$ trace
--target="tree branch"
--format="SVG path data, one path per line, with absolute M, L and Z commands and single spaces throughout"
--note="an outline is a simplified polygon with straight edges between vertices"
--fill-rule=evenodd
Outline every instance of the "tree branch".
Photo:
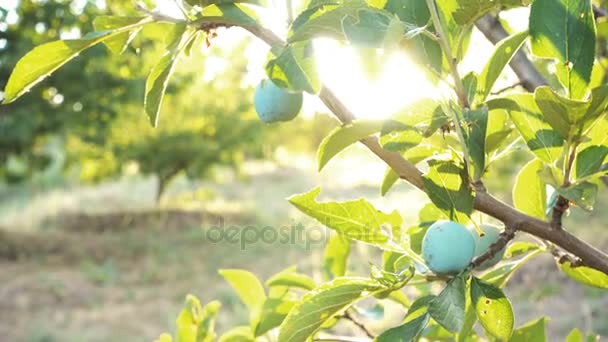
M 471 267 L 474 268 L 478 267 L 486 261 L 491 259 L 505 247 L 510 241 L 514 239 L 517 228 L 516 226 L 506 226 L 505 230 L 500 234 L 498 238 L 494 243 L 489 246 L 488 251 L 476 258 L 471 262 Z
M 345 310 L 343 317 L 351 322 L 355 325 L 367 335 L 368 337 L 373 339 L 375 336 L 368 330 L 366 326 L 355 317 L 347 310 L 346 312 Z
M 591 267 L 608 274 L 608 255 L 590 245 L 564 230 L 553 230 L 549 223 L 527 215 L 502 202 L 485 192 L 476 192 L 474 208 L 501 221 L 507 226 L 515 226 L 519 230 L 552 242 L 580 258 L 585 266 Z M 423 182 L 422 173 L 411 163 L 398 153 L 386 151 L 380 146 L 377 136 L 372 136 L 360 141 L 392 168 L 400 177 L 423 191 Z M 320 92 L 319 97 L 342 123 L 348 123 L 356 119 L 353 114 L 335 95 L 329 88 L 323 87 Z M 273 32 L 260 26 L 248 26 L 244 28 L 271 46 L 280 45 L 285 45 L 284 41 Z M 527 83 L 538 81 L 534 78 Z M 536 69 L 532 69 L 537 73 Z

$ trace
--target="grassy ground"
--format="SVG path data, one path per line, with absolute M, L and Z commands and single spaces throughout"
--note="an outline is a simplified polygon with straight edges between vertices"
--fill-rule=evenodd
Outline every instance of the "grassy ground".
M 151 179 L 133 179 L 96 186 L 54 190 L 42 193 L 22 190 L 5 197 L 0 210 L 0 224 L 5 232 L 0 237 L 0 334 L 7 341 L 149 341 L 162 332 L 172 329 L 176 315 L 187 293 L 195 294 L 204 301 L 218 299 L 224 302 L 219 324 L 220 330 L 247 321 L 247 313 L 226 284 L 217 274 L 217 268 L 244 268 L 254 271 L 263 279 L 280 270 L 294 264 L 318 278 L 322 244 L 316 243 L 308 247 L 303 244 L 251 243 L 242 248 L 239 243 L 211 242 L 206 232 L 223 218 L 225 226 L 281 227 L 300 223 L 309 228 L 315 224 L 288 205 L 284 198 L 320 185 L 323 189 L 321 199 L 351 199 L 364 196 L 383 210 L 398 209 L 408 222 L 413 222 L 426 199 L 424 195 L 403 184 L 397 186 L 385 197 L 380 197 L 377 188 L 384 170 L 382 164 L 355 149 L 331 164 L 318 176 L 310 159 L 290 157 L 289 161 L 253 164 L 248 167 L 247 179 L 235 179 L 227 173 L 218 184 L 204 183 L 196 193 L 193 185 L 183 181 L 176 182 L 159 209 L 152 202 L 155 182 Z M 525 266 L 512 281 L 507 290 L 517 312 L 517 324 L 542 315 L 550 315 L 550 341 L 561 340 L 574 327 L 608 335 L 608 294 L 604 292 L 583 287 L 556 273 L 553 261 L 547 256 Z M 574 211 L 566 224 L 600 247 L 608 247 L 608 237 L 605 232 L 607 193 L 603 193 L 596 212 L 589 217 Z M 355 250 L 361 265 L 376 259 L 378 253 L 362 247 Z M 371 326 L 382 329 L 380 322 L 369 322 Z M 398 321 L 399 314 L 389 320 Z

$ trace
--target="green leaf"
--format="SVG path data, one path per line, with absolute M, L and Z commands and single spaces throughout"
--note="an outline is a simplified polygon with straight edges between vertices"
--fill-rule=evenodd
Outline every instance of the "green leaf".
M 381 195 L 384 196 L 400 178 L 399 174 L 396 173 L 390 166 L 386 169 L 385 173 L 381 187 Z
M 546 332 L 546 324 L 549 318 L 543 317 L 536 320 L 529 322 L 515 330 L 514 331 L 510 342 L 519 342 L 542 341 L 547 341 Z
M 255 340 L 252 332 L 250 326 L 238 326 L 229 330 L 219 337 L 219 342 L 254 342 Z
M 508 341 L 512 334 L 514 325 L 514 314 L 511 304 L 502 291 L 498 288 L 477 278 L 473 277 L 471 284 L 471 300 L 478 318 L 486 333 L 496 338 L 500 341 Z
M 335 278 L 344 276 L 346 272 L 348 257 L 350 253 L 351 245 L 350 239 L 342 235 L 336 234 L 330 239 L 325 249 L 323 261 L 323 274 L 325 279 L 329 280 Z
M 13 70 L 4 90 L 5 91 L 3 104 L 7 104 L 12 102 L 27 92 L 33 87 L 69 61 L 77 56 L 84 50 L 104 41 L 134 29 L 151 21 L 147 18 L 140 21 L 132 25 L 111 31 L 94 32 L 86 35 L 80 39 L 70 40 L 61 40 L 43 44 L 34 48 L 18 61 Z
M 282 286 L 292 287 L 299 288 L 307 290 L 312 290 L 316 285 L 314 280 L 307 275 L 296 272 L 295 265 L 275 275 L 268 279 L 265 283 L 267 287 Z
M 486 153 L 485 148 L 486 135 L 488 122 L 488 109 L 486 105 L 473 110 L 465 110 L 463 114 L 462 132 L 463 132 L 468 153 L 472 164 L 471 167 L 474 171 L 473 176 L 473 180 L 480 180 L 485 172 L 485 157 Z
M 176 342 L 211 342 L 215 340 L 214 326 L 221 303 L 214 301 L 208 303 L 205 307 L 201 307 L 200 301 L 192 295 L 187 295 L 185 306 L 180 313 L 176 321 L 177 325 Z
M 512 195 L 515 208 L 531 216 L 538 218 L 542 220 L 545 219 L 546 205 L 547 201 L 546 194 L 546 185 L 543 180 L 539 177 L 539 173 L 543 168 L 543 162 L 538 159 L 534 159 L 526 164 L 520 171 L 516 179 Z
M 292 25 L 292 29 L 288 38 L 288 42 L 291 43 L 322 37 L 332 38 L 338 40 L 344 40 L 345 36 L 342 27 L 342 22 L 346 17 L 358 18 L 358 11 L 362 9 L 368 9 L 369 7 L 364 0 L 350 1 L 342 5 L 333 5 L 315 6 L 300 14 L 296 19 Z
M 178 58 L 183 48 L 187 44 L 181 44 L 185 37 L 186 25 L 175 25 L 171 34 L 168 45 L 162 57 L 152 69 L 146 81 L 144 105 L 146 112 L 153 127 L 157 127 L 161 106 L 169 80 L 172 74 Z
M 441 161 L 433 160 L 429 162 L 429 170 L 423 177 L 424 190 L 434 204 L 448 216 L 451 220 L 463 223 L 467 223 L 473 210 L 474 196 L 469 186 L 464 169 L 450 161 Z
M 402 220 L 400 214 L 396 210 L 389 214 L 379 211 L 375 208 L 370 203 L 363 199 L 345 202 L 330 202 L 320 203 L 315 200 L 320 192 L 320 188 L 316 188 L 307 193 L 290 197 L 289 202 L 301 211 L 326 226 L 349 238 L 371 244 L 384 249 L 399 251 L 406 251 L 391 237 L 400 235 Z M 388 230 L 383 229 L 384 224 L 388 224 Z
M 318 74 L 312 41 L 305 41 L 307 42 L 292 43 L 276 52 L 268 62 L 266 66 L 266 72 L 269 78 L 276 84 L 281 87 L 294 91 L 305 91 L 312 94 L 318 93 L 321 88 L 321 82 Z
M 304 342 L 320 328 L 322 324 L 361 298 L 368 296 L 375 292 L 384 288 L 374 280 L 362 278 L 338 278 L 328 283 L 324 284 L 302 297 L 300 301 L 296 303 L 282 324 L 279 331 L 278 342 Z
M 439 106 L 436 100 L 427 98 L 423 98 L 407 106 L 401 110 L 383 125 L 381 133 L 380 142 L 384 149 L 396 152 L 402 152 L 419 145 L 425 136 L 429 136 L 434 133 L 437 129 L 447 122 L 447 118 Z
M 577 154 L 576 158 L 575 169 L 575 175 L 576 179 L 580 179 L 585 177 L 590 176 L 600 171 L 602 165 L 604 161 L 608 155 L 608 146 L 602 145 L 593 145 L 586 148 Z
M 342 29 L 348 41 L 352 44 L 369 48 L 378 48 L 391 49 L 397 46 L 403 38 L 406 31 L 405 23 L 385 11 L 374 9 L 362 8 L 357 11 L 357 17 L 346 16 L 341 20 Z
M 429 321 L 430 317 L 428 314 L 424 314 L 412 319 L 405 323 L 400 326 L 386 330 L 373 340 L 379 342 L 405 342 L 416 341 L 417 339 L 424 330 Z
M 489 271 L 483 274 L 481 278 L 486 281 L 500 288 L 504 288 L 513 274 L 522 266 L 527 262 L 541 253 L 543 251 L 540 249 L 533 250 L 523 257 L 519 259 L 507 261 L 503 261 L 500 266 Z
M 485 0 L 456 0 L 458 6 L 453 15 L 456 22 L 461 25 L 469 25 L 488 12 L 495 10 L 503 10 L 516 7 L 528 6 L 531 0 L 495 0 L 491 1 Z
M 435 321 L 449 331 L 455 333 L 461 330 L 463 326 L 465 318 L 465 306 L 466 302 L 465 283 L 465 279 L 463 275 L 460 275 L 451 280 L 438 296 L 431 301 L 428 306 L 428 312 Z
M 582 266 L 576 267 L 572 267 L 570 262 L 567 261 L 560 265 L 559 264 L 560 269 L 567 275 L 578 282 L 590 286 L 604 289 L 608 289 L 608 276 L 602 272 L 588 267 Z
M 477 94 L 475 103 L 482 103 L 489 95 L 496 81 L 506 66 L 528 37 L 528 31 L 524 31 L 512 35 L 504 39 L 497 44 L 493 53 L 478 78 Z M 495 3 L 495 2 L 472 0 L 471 1 L 487 3 Z
M 574 328 L 568 335 L 566 338 L 565 342 L 585 342 L 584 335 L 578 328 Z
M 257 17 L 254 11 L 243 5 L 232 3 L 221 3 L 207 6 L 203 9 L 202 14 L 196 21 L 195 24 L 200 25 L 214 23 L 248 27 L 252 27 L 257 26 Z
M 279 326 L 280 326 L 296 303 L 296 301 L 291 299 L 285 294 L 280 297 L 274 297 L 272 296 L 266 299 L 262 305 L 258 315 L 255 320 L 256 322 L 254 332 L 254 336 L 258 337 Z
M 499 108 L 507 111 L 520 134 L 532 152 L 544 162 L 551 164 L 560 159 L 564 138 L 561 134 L 554 130 L 545 120 L 532 94 L 512 94 L 507 97 L 491 100 L 487 102 L 488 106 L 493 109 Z
M 577 138 L 582 132 L 582 127 L 578 127 L 582 124 L 590 105 L 590 101 L 578 101 L 572 100 L 562 97 L 556 93 L 547 86 L 537 87 L 534 96 L 535 100 L 545 119 L 551 126 L 565 138 L 570 141 Z
M 97 16 L 93 22 L 93 26 L 96 31 L 107 31 L 119 29 L 125 27 L 134 25 L 145 19 L 145 17 L 112 16 Z M 117 35 L 110 39 L 105 40 L 104 43 L 113 54 L 122 54 L 138 33 L 141 30 L 142 26 L 137 26 L 131 30 Z
M 488 124 L 486 136 L 486 152 L 488 155 L 494 151 L 499 150 L 498 154 L 500 154 L 500 148 L 508 142 L 513 140 L 515 135 L 514 133 L 514 127 L 510 119 L 507 111 L 501 109 L 488 111 Z
M 532 251 L 539 250 L 541 247 L 537 244 L 530 242 L 521 241 L 517 241 L 509 244 L 505 252 L 504 257 L 506 259 L 518 257 L 522 255 Z
M 433 71 L 428 72 L 433 78 L 437 75 L 442 73 L 442 51 L 437 41 L 433 40 L 425 35 L 417 35 L 401 43 L 404 50 L 415 63 L 427 69 Z M 416 25 L 417 27 L 425 29 L 430 20 L 430 13 L 426 4 L 425 0 L 387 0 L 384 6 L 385 10 L 398 16 L 404 22 Z
M 592 211 L 597 197 L 598 191 L 598 185 L 590 182 L 585 182 L 565 187 L 560 187 L 555 190 L 564 197 L 575 204 L 577 206 L 583 209 L 588 211 Z
M 245 270 L 231 269 L 224 269 L 219 270 L 219 274 L 225 278 L 236 292 L 243 303 L 252 311 L 258 310 L 266 299 L 266 295 L 262 285 L 254 274 Z
M 403 342 L 416 341 L 424 330 L 430 320 L 430 316 L 427 310 L 429 303 L 436 297 L 432 296 L 426 296 L 419 298 L 410 306 L 402 325 L 385 331 L 374 340 L 376 342 Z
M 347 147 L 380 131 L 382 124 L 380 121 L 355 121 L 351 123 L 333 130 L 321 143 L 318 152 L 318 168 L 320 172 L 326 164 L 336 155 Z
M 574 1 L 566 0 L 537 0 L 532 3 L 529 20 L 529 27 L 531 38 L 532 52 L 539 57 L 554 58 L 558 59 L 557 68 L 557 75 L 568 91 L 570 98 L 575 99 L 581 99 L 585 97 L 589 83 L 595 55 L 595 26 L 591 0 Z

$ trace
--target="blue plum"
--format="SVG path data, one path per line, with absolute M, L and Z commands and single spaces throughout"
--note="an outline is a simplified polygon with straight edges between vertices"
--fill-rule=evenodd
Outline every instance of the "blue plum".
M 276 85 L 270 80 L 262 80 L 255 90 L 254 103 L 256 112 L 262 121 L 266 123 L 271 123 L 285 121 L 289 121 L 295 118 L 300 111 L 303 101 L 303 96 L 301 92 L 291 92 Z
M 442 220 L 434 223 L 429 227 L 422 241 L 422 251 L 423 257 L 428 267 L 434 272 L 440 274 L 454 274 L 460 272 L 468 266 L 474 257 L 475 249 L 475 240 L 468 230 L 464 225 L 452 221 Z

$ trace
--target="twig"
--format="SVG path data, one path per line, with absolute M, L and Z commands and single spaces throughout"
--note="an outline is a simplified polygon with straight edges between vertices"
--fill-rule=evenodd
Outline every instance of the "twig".
M 552 243 L 548 242 L 544 240 L 540 240 L 545 246 L 548 251 L 554 256 L 559 264 L 562 264 L 566 262 L 570 262 L 571 266 L 574 267 L 583 266 L 582 260 L 579 258 L 563 251 Z
M 593 6 L 593 12 L 596 19 L 602 17 L 608 17 L 608 11 L 598 6 L 594 5 Z
M 324 335 L 324 337 L 316 338 L 313 339 L 313 341 L 318 342 L 368 342 L 371 340 L 367 338 L 361 338 L 344 336 L 330 335 Z
M 512 240 L 513 240 L 518 229 L 515 225 L 506 226 L 505 230 L 501 233 L 499 235 L 498 239 L 494 243 L 489 246 L 488 251 L 476 258 L 471 262 L 471 267 L 474 268 L 478 267 L 486 261 L 491 259 L 498 253 Z
M 425 0 L 430 13 L 431 19 L 439 37 L 439 44 L 446 55 L 450 69 L 449 67 L 454 83 L 456 92 L 461 106 L 466 108 L 470 107 L 466 91 L 463 83 L 458 71 L 457 61 L 454 57 L 451 47 L 448 41 L 448 37 L 444 30 L 443 26 L 436 7 L 435 0 Z
M 502 93 L 515 88 L 519 86 L 523 86 L 523 84 L 521 81 L 509 86 L 507 86 L 494 92 L 491 92 L 491 95 L 499 95 Z
M 347 310 L 342 317 L 350 321 L 364 332 L 368 337 L 373 339 L 375 337 L 362 322 L 361 322 Z

